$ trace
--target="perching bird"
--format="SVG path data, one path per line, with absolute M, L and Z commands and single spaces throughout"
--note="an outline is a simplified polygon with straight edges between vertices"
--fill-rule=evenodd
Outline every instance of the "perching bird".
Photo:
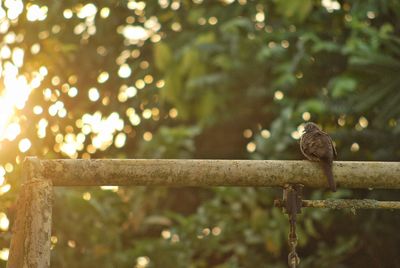
M 301 151 L 306 158 L 310 160 L 319 162 L 327 178 L 330 189 L 335 192 L 336 190 L 336 185 L 333 177 L 332 168 L 332 163 L 334 158 L 336 158 L 337 154 L 336 150 L 329 135 L 321 130 L 315 123 L 310 122 L 305 124 L 304 132 L 300 140 L 300 147 Z

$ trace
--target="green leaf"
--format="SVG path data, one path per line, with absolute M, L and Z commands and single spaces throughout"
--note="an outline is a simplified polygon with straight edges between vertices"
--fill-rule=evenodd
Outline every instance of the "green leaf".
M 217 99 L 213 91 L 211 90 L 207 90 L 202 96 L 199 103 L 197 104 L 196 109 L 196 113 L 197 117 L 200 121 L 204 123 L 209 124 L 214 122 L 214 113 L 215 109 L 217 106 Z
M 285 1 L 278 1 L 275 3 L 277 8 L 277 11 L 287 18 L 292 19 L 298 22 L 301 22 L 307 17 L 311 10 L 313 6 L 313 1 L 311 0 L 298 1 L 296 0 L 289 0 Z
M 224 23 L 221 27 L 221 31 L 224 32 L 230 32 L 228 33 L 238 32 L 238 30 L 242 28 L 243 29 L 250 32 L 254 30 L 254 26 L 252 21 L 248 18 L 244 17 L 236 17 L 238 18 L 234 18 Z
M 348 76 L 340 76 L 331 80 L 328 85 L 331 90 L 332 94 L 331 92 L 333 98 L 338 98 L 346 96 L 352 93 L 356 90 L 357 85 L 357 81 L 353 78 Z
M 321 100 L 317 99 L 309 99 L 311 100 L 304 101 L 304 103 L 299 107 L 299 111 L 303 112 L 307 111 L 313 114 L 320 114 L 324 113 L 325 110 L 326 112 L 326 106 Z
M 158 43 L 154 45 L 153 54 L 154 52 L 154 62 L 157 68 L 161 71 L 166 71 L 170 66 L 172 62 L 172 54 L 171 50 L 167 44 L 162 42 L 158 42 Z

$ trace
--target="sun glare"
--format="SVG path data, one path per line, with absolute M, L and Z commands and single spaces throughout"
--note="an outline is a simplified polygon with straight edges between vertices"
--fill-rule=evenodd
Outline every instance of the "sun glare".
M 19 124 L 19 120 L 15 113 L 18 110 L 22 110 L 25 106 L 31 91 L 40 86 L 41 82 L 45 77 L 39 72 L 34 73 L 33 79 L 29 82 L 25 76 L 19 75 L 18 66 L 22 65 L 23 55 L 20 50 L 13 50 L 17 53 L 14 60 L 17 64 L 8 61 L 4 63 L 4 68 L 1 74 L 3 78 L 4 87 L 0 96 L 0 105 L 1 109 L 0 120 L 0 141 L 7 139 L 12 142 L 21 132 Z
M 0 230 L 5 231 L 7 231 L 9 227 L 9 220 L 6 214 L 2 212 L 0 212 Z
M 33 123 L 34 131 L 36 138 L 43 140 L 50 135 L 54 138 L 54 144 L 41 149 L 44 154 L 52 150 L 71 158 L 88 157 L 99 150 L 103 151 L 112 146 L 116 148 L 123 148 L 134 132 L 134 128 L 140 125 L 144 119 L 157 121 L 161 118 L 159 109 L 155 107 L 126 108 L 127 119 L 115 111 L 108 114 L 102 114 L 101 110 L 74 117 L 64 96 L 69 100 L 86 93 L 88 103 L 101 106 L 108 106 L 113 100 L 103 89 L 111 79 L 117 77 L 126 81 L 120 86 L 116 101 L 120 103 L 127 103 L 138 95 L 140 91 L 150 86 L 154 83 L 157 88 L 162 88 L 165 84 L 164 80 L 156 81 L 154 76 L 149 73 L 135 79 L 131 79 L 136 70 L 130 62 L 131 59 L 138 60 L 138 72 L 148 69 L 150 65 L 148 61 L 144 60 L 139 61 L 140 49 L 131 50 L 127 49 L 123 50 L 115 60 L 117 73 L 106 70 L 99 70 L 96 81 L 98 85 L 91 85 L 88 89 L 79 88 L 78 76 L 74 73 L 65 78 L 57 74 L 49 74 L 47 67 L 43 65 L 27 73 L 22 73 L 20 69 L 24 66 L 26 54 L 33 56 L 40 55 L 46 48 L 43 42 L 35 41 L 25 50 L 17 44 L 24 40 L 24 35 L 18 34 L 11 29 L 12 23 L 18 23 L 18 17 L 23 16 L 26 21 L 37 24 L 45 21 L 50 13 L 50 6 L 30 3 L 19 0 L 4 1 L 0 5 L 0 33 L 4 35 L 3 42 L 0 46 L 0 79 L 1 83 L 0 94 L 0 142 L 5 140 L 15 141 L 19 152 L 23 154 L 39 150 L 35 144 L 35 138 L 22 135 L 26 132 L 23 124 L 31 114 L 37 118 Z M 139 2 L 128 0 L 127 7 L 135 11 L 136 16 L 128 16 L 123 24 L 117 29 L 117 33 L 124 37 L 124 43 L 127 47 L 131 44 L 142 44 L 147 40 L 155 43 L 161 40 L 161 25 L 156 16 L 144 17 L 145 2 Z M 73 29 L 74 33 L 85 39 L 96 33 L 96 22 L 98 18 L 107 20 L 112 10 L 108 7 L 100 7 L 93 3 L 77 5 L 73 8 L 62 10 L 62 18 L 66 20 L 73 19 L 80 20 Z M 31 92 L 39 88 L 44 103 L 35 103 L 27 109 L 26 105 Z M 43 40 L 63 30 L 61 25 L 55 24 L 48 30 L 39 33 L 38 38 Z M 74 119 L 76 124 L 66 126 L 64 130 L 60 123 L 54 123 L 54 120 L 65 120 Z M 107 48 L 100 45 L 96 50 L 101 57 L 108 54 Z M 141 138 L 145 141 L 151 141 L 154 135 L 146 130 Z M 178 110 L 174 108 L 169 111 L 169 117 L 174 118 L 178 116 Z M 1 186 L 0 195 L 9 191 L 9 184 Z M 179 9 L 179 3 L 174 3 L 173 10 Z M 43 86 L 43 81 L 45 77 L 50 83 Z
M 0 250 L 0 259 L 6 261 L 8 260 L 9 254 L 9 250 L 8 248 L 4 248 Z
M 40 7 L 37 5 L 31 5 L 27 7 L 27 19 L 30 21 L 42 21 L 46 19 L 48 10 L 47 6 L 44 6 Z

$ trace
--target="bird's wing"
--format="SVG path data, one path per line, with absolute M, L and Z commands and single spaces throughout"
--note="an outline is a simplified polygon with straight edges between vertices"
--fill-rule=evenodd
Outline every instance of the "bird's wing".
M 333 152 L 332 151 L 332 143 L 330 137 L 325 133 L 321 131 L 322 132 L 318 131 L 320 132 L 311 133 L 310 137 L 306 140 L 308 140 L 307 149 L 307 153 L 319 159 L 324 158 L 332 159 Z
M 335 158 L 335 160 L 337 156 L 337 152 L 334 144 L 333 143 L 332 139 L 329 135 L 329 134 L 321 130 L 320 132 L 324 134 L 325 136 L 329 138 L 329 142 L 330 142 L 332 148 L 333 158 Z
M 315 149 L 316 142 L 313 133 L 306 133 L 301 137 L 300 148 L 304 156 L 306 156 L 309 160 L 314 161 L 319 161 L 319 157 L 316 154 L 316 147 Z

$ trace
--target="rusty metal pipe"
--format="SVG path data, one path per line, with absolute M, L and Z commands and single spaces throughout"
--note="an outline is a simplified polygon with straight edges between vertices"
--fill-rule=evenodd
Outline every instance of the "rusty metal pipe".
M 252 186 L 279 187 L 288 184 L 300 183 L 307 187 L 318 188 L 326 188 L 327 184 L 325 176 L 317 163 L 306 161 L 268 160 L 199 160 L 189 159 L 185 160 L 167 159 L 131 159 L 127 160 L 113 159 L 84 160 L 78 159 L 37 160 L 37 158 L 27 158 L 25 163 L 33 169 L 45 179 L 51 180 L 54 186 L 82 186 L 121 185 L 143 186 L 147 185 L 170 186 Z M 339 188 L 375 188 L 400 189 L 400 162 L 351 162 L 336 161 L 333 165 L 333 173 Z

